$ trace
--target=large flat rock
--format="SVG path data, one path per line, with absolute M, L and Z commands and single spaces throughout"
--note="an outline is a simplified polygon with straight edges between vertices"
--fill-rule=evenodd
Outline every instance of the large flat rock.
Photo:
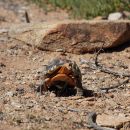
M 119 129 L 126 125 L 126 124 L 130 124 L 130 116 L 127 116 L 127 117 L 123 114 L 120 113 L 120 114 L 116 116 L 111 114 L 112 115 L 101 114 L 103 115 L 98 115 L 97 118 L 97 124 L 99 124 L 101 126 L 106 127 L 110 127 L 114 128 Z
M 29 44 L 43 50 L 55 51 L 58 49 L 62 49 L 66 51 L 66 52 L 77 53 L 79 54 L 97 50 L 103 46 L 103 48 L 108 48 L 115 47 L 126 42 L 130 40 L 130 21 L 64 21 L 66 22 L 50 23 L 44 23 L 28 24 L 20 25 L 12 27 L 9 33 L 10 37 L 11 37 L 18 40 L 23 41 L 23 43 Z

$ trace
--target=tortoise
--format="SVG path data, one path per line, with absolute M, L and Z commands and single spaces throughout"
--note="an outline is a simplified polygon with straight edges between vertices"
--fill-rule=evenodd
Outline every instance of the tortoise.
M 46 70 L 44 74 L 44 83 L 41 89 L 41 91 L 54 91 L 57 96 L 69 96 L 75 94 L 79 96 L 81 96 L 83 95 L 82 78 L 81 72 L 78 66 L 75 61 L 72 61 L 67 59 L 59 58 L 55 58 L 46 65 Z

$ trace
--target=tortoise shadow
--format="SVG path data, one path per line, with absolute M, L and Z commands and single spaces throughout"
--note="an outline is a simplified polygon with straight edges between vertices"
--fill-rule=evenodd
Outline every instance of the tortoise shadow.
M 83 96 L 86 97 L 93 97 L 94 95 L 94 91 L 93 90 L 83 89 Z
M 60 91 L 55 87 L 50 87 L 52 88 L 48 90 L 51 92 L 54 92 L 55 93 L 57 97 L 63 97 L 76 96 L 77 92 L 77 90 L 76 89 L 72 89 L 68 87 L 67 88 L 65 91 Z M 94 96 L 94 91 L 93 90 L 83 89 L 83 95 L 81 96 L 86 97 L 90 97 Z

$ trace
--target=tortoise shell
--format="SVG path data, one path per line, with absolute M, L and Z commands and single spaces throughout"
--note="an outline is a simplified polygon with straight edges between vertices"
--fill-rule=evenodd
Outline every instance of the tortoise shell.
M 53 59 L 46 67 L 46 73 L 44 75 L 46 89 L 47 89 L 57 83 L 63 82 L 68 84 L 68 86 L 73 87 L 77 86 L 76 85 L 77 79 L 80 80 L 81 83 L 81 73 L 79 68 L 76 63 L 70 60 L 64 59 L 66 60 L 60 59 Z

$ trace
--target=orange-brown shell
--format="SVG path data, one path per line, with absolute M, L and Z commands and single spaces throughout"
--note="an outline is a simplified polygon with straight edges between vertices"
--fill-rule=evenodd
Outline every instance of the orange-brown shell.
M 68 83 L 68 85 L 74 87 L 75 85 L 75 80 L 72 75 L 72 70 L 70 69 L 68 64 L 64 64 L 62 67 L 61 65 L 59 69 L 58 67 L 58 70 L 55 75 L 56 76 L 54 76 L 50 78 L 46 78 L 45 81 L 45 85 L 47 88 L 52 85 L 54 85 L 52 84 L 56 81 L 64 81 Z

